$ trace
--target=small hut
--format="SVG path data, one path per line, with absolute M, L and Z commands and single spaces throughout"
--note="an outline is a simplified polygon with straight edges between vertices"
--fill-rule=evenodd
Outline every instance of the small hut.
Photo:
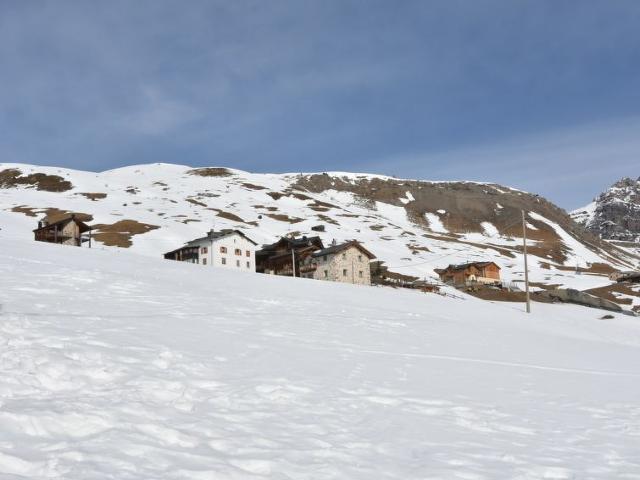
M 38 228 L 33 231 L 36 242 L 37 241 L 67 245 L 79 246 L 83 246 L 84 243 L 88 243 L 88 247 L 91 247 L 91 227 L 77 218 L 75 214 L 70 214 L 51 222 L 46 217 L 38 222 Z

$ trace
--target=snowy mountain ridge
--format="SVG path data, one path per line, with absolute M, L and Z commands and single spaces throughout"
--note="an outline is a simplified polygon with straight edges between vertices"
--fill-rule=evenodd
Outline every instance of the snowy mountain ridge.
M 95 245 L 102 248 L 123 248 L 156 258 L 211 229 L 234 228 L 241 230 L 259 244 L 271 243 L 282 235 L 319 235 L 326 242 L 358 239 L 393 271 L 420 278 L 438 278 L 433 270 L 451 263 L 489 259 L 501 266 L 503 279 L 508 282 L 522 282 L 523 274 L 521 209 L 527 212 L 531 278 L 535 285 L 559 285 L 583 290 L 608 287 L 608 272 L 632 267 L 638 258 L 585 232 L 574 223 L 565 212 L 541 197 L 497 184 L 473 182 L 434 182 L 400 179 L 385 176 L 339 172 L 310 174 L 257 174 L 221 167 L 193 168 L 181 165 L 161 164 L 129 166 L 99 173 L 19 164 L 0 164 L 0 235 L 31 241 L 37 220 L 45 214 L 59 215 L 63 212 L 78 212 L 96 227 Z
M 640 176 L 638 179 L 624 178 L 615 183 L 597 197 L 590 204 L 571 213 L 572 217 L 578 222 L 582 224 L 590 231 L 604 239 L 619 241 L 640 243 Z

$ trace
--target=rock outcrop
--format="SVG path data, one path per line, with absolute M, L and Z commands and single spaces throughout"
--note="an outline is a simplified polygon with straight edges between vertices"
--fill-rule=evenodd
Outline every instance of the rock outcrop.
M 640 179 L 623 178 L 601 194 L 589 205 L 572 213 L 573 218 L 584 225 L 586 229 L 604 239 L 628 242 L 640 242 Z

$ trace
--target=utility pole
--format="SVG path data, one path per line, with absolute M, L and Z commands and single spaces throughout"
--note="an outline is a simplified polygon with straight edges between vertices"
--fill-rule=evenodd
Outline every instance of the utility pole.
M 531 310 L 530 305 L 530 299 L 529 286 L 528 271 L 527 248 L 526 225 L 525 215 L 525 211 L 522 209 L 522 216 L 523 238 L 523 242 L 524 264 L 525 286 L 526 300 L 526 312 L 530 313 Z
M 296 276 L 295 261 L 295 251 L 293 247 L 292 250 L 292 275 L 295 279 Z

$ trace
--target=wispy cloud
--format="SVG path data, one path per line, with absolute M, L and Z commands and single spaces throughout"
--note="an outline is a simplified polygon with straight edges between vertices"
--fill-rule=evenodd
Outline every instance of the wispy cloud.
M 497 182 L 542 194 L 568 208 L 576 208 L 586 203 L 609 184 L 624 176 L 640 176 L 640 116 L 608 122 L 602 122 L 512 138 L 507 141 L 490 144 L 479 144 L 462 148 L 455 148 L 439 153 L 424 153 L 390 157 L 372 162 L 368 169 L 378 171 L 391 169 L 399 175 L 414 175 L 433 180 L 472 180 Z
M 38 2 L 0 2 L 0 160 L 53 164 L 96 170 L 160 159 L 198 165 L 213 163 L 260 171 L 362 170 L 371 169 L 414 177 L 481 177 L 539 191 L 568 206 L 602 189 L 594 183 L 610 178 L 597 172 L 606 158 L 610 175 L 634 166 L 628 159 L 636 146 L 623 132 L 626 119 L 640 116 L 640 3 L 634 0 L 569 2 L 478 0 L 413 0 L 390 2 L 383 0 L 279 0 L 275 1 L 153 0 L 96 2 L 43 0 Z M 553 180 L 579 173 L 584 176 L 584 191 Z M 553 170 L 553 176 L 543 178 L 540 165 Z

